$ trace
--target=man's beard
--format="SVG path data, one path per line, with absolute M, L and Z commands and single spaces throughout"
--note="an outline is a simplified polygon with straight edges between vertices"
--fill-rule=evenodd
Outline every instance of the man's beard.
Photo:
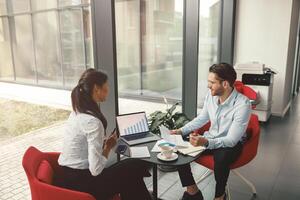
M 220 88 L 218 90 L 214 90 L 214 94 L 213 92 L 212 96 L 222 96 L 224 93 L 224 89 Z

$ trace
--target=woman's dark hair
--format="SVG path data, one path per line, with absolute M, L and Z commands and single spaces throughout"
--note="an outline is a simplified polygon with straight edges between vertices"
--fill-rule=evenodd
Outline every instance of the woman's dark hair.
M 92 115 L 97 118 L 101 121 L 103 125 L 105 130 L 106 130 L 107 126 L 107 121 L 105 117 L 101 111 L 100 108 L 97 103 L 93 100 L 92 95 L 93 89 L 95 85 L 102 87 L 107 81 L 108 80 L 108 76 L 104 73 L 100 71 L 96 71 L 95 69 L 90 68 L 85 71 L 81 76 L 76 87 L 73 89 L 71 94 L 72 104 L 73 110 L 76 112 L 84 113 Z
M 209 72 L 217 74 L 218 77 L 220 81 L 224 81 L 224 80 L 228 81 L 231 87 L 233 87 L 234 83 L 236 80 L 237 76 L 236 72 L 232 66 L 233 65 L 231 65 L 227 63 L 222 63 L 218 64 L 214 64 L 209 68 Z

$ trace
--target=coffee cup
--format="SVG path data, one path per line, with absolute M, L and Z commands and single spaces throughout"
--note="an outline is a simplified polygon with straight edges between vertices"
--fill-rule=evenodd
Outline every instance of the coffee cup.
M 171 158 L 174 151 L 174 147 L 167 145 L 159 145 L 159 146 L 161 150 L 162 156 L 166 158 L 167 159 Z

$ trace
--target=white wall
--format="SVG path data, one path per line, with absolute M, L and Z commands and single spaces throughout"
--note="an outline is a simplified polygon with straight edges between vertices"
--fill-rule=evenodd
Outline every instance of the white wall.
M 293 0 L 238 0 L 237 3 L 236 24 L 235 53 L 234 64 L 252 61 L 256 61 L 264 63 L 278 71 L 278 73 L 275 77 L 274 85 L 272 113 L 276 115 L 283 115 L 290 100 L 290 91 L 286 92 L 284 90 L 291 90 L 291 85 L 292 79 L 290 73 L 292 72 L 293 62 L 290 61 L 293 59 L 292 51 L 289 52 L 289 46 L 293 48 L 293 38 L 290 39 L 290 33 L 294 34 L 294 29 L 291 31 L 290 27 L 292 12 Z

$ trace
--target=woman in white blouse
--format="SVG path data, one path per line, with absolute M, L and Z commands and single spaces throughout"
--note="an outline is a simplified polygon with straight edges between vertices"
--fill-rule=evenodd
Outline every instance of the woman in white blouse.
M 108 94 L 108 76 L 102 72 L 92 69 L 88 69 L 82 75 L 77 86 L 73 89 L 71 94 L 73 111 L 70 115 L 67 122 L 64 136 L 63 149 L 58 161 L 64 170 L 63 177 L 58 178 L 57 185 L 67 188 L 92 194 L 98 200 L 104 200 L 109 199 L 116 194 L 121 194 L 122 200 L 146 200 L 151 199 L 150 195 L 144 183 L 143 178 L 150 175 L 147 166 L 144 162 L 137 160 L 127 160 L 120 162 L 117 166 L 106 168 L 105 167 L 109 153 L 116 144 L 117 137 L 116 132 L 106 138 L 107 121 L 100 109 L 97 103 L 105 101 Z

